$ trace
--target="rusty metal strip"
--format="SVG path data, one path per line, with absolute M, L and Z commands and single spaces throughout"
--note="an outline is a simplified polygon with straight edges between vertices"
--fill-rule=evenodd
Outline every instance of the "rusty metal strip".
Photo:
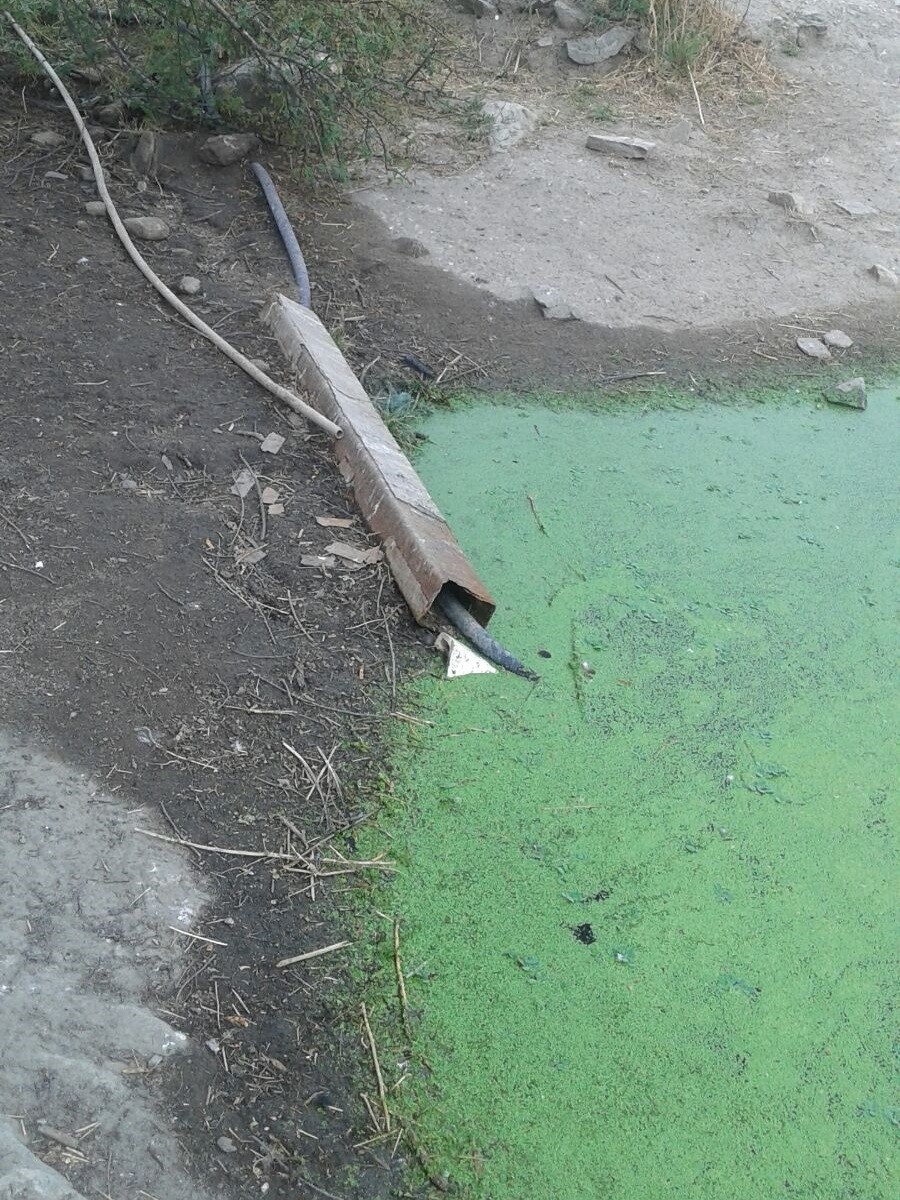
M 369 528 L 382 538 L 385 554 L 395 579 L 416 620 L 428 624 L 433 606 L 442 589 L 449 586 L 482 624 L 488 623 L 496 604 L 463 553 L 450 528 L 408 460 L 396 442 L 343 355 L 314 313 L 278 293 L 264 316 L 315 407 L 342 428 L 344 436 L 333 444 L 338 464 L 350 484 Z

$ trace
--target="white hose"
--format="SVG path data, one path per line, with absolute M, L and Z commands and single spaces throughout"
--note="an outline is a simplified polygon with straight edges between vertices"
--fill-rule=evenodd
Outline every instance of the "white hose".
M 27 47 L 58 90 L 74 120 L 88 153 L 99 193 L 115 231 L 133 262 L 148 281 L 181 316 L 256 382 L 294 411 L 303 416 L 312 424 L 337 438 L 343 436 L 340 427 L 273 380 L 196 315 L 155 273 L 137 249 L 121 219 L 108 191 L 101 162 L 84 121 L 72 97 L 46 57 L 7 10 L 4 15 L 17 35 Z

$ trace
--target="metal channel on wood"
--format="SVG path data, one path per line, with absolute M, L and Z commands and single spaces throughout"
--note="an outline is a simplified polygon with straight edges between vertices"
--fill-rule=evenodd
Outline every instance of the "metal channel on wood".
M 447 523 L 334 341 L 314 313 L 281 294 L 277 294 L 264 317 L 298 376 L 313 406 L 341 427 L 344 436 L 333 444 L 340 470 L 351 485 L 367 525 L 382 539 L 385 555 L 396 582 L 417 621 L 428 625 L 434 604 L 442 589 L 448 586 L 482 624 L 488 623 L 496 604 L 463 553 Z

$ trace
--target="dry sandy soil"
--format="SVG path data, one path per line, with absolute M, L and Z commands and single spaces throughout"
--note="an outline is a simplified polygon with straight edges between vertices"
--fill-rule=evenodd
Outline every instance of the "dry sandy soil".
M 484 94 L 519 100 L 532 108 L 541 124 L 536 132 L 512 148 L 455 171 L 433 128 L 422 133 L 417 151 L 443 163 L 440 169 L 413 166 L 406 184 L 369 188 L 358 196 L 396 235 L 419 239 L 440 271 L 502 301 L 529 299 L 538 288 L 594 324 L 617 329 L 692 330 L 757 321 L 782 321 L 797 314 L 852 313 L 875 301 L 896 308 L 896 300 L 867 271 L 875 263 L 900 268 L 897 81 L 900 68 L 900 11 L 893 0 L 862 0 L 805 6 L 778 0 L 734 0 L 739 12 L 747 8 L 746 29 L 769 45 L 782 80 L 764 101 L 749 81 L 729 95 L 708 93 L 702 126 L 691 94 L 636 103 L 614 77 L 566 62 L 562 41 L 567 36 L 546 18 L 505 15 L 498 21 L 459 17 Z M 658 144 L 648 161 L 617 160 L 584 148 L 589 131 L 644 136 Z M 800 193 L 813 215 L 800 218 L 767 201 L 770 190 Z M 815 6 L 829 23 L 826 36 L 798 35 L 797 14 Z M 485 63 L 509 61 L 502 52 L 516 41 L 521 66 L 514 78 L 493 79 Z M 598 122 L 589 113 L 601 101 L 619 115 Z M 591 99 L 573 106 L 571 88 L 576 77 Z

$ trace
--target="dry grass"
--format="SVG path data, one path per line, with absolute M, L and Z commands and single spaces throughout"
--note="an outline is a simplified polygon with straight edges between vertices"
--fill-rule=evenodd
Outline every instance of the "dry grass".
M 649 0 L 645 22 L 651 57 L 665 73 L 678 73 L 698 79 L 723 70 L 728 74 L 733 73 L 735 66 L 764 68 L 765 52 L 738 36 L 744 20 L 726 7 L 722 0 Z

